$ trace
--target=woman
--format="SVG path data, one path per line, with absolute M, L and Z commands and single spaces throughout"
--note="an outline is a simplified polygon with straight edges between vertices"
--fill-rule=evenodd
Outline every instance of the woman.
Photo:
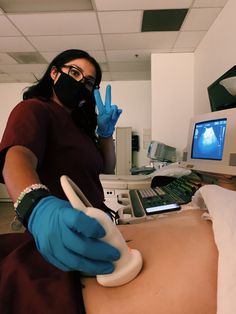
M 103 227 L 94 219 L 73 208 L 66 199 L 60 184 L 60 175 L 67 175 L 77 184 L 93 206 L 105 211 L 110 212 L 103 202 L 104 198 L 102 187 L 98 177 L 100 173 L 114 173 L 115 157 L 112 135 L 117 121 L 121 112 L 115 105 L 111 105 L 111 98 L 110 85 L 106 91 L 105 105 L 103 104 L 98 90 L 101 79 L 101 71 L 97 62 L 87 53 L 81 50 L 72 49 L 63 52 L 54 58 L 42 78 L 23 93 L 24 100 L 15 107 L 11 113 L 0 146 L 0 153 L 2 172 L 2 182 L 4 182 L 13 201 L 19 220 L 28 228 L 34 239 L 38 250 L 47 261 L 61 270 L 66 271 L 77 270 L 92 274 L 104 274 L 113 272 L 113 261 L 119 259 L 119 253 L 116 249 L 100 240 L 105 234 Z M 95 102 L 98 108 L 98 117 L 95 110 Z

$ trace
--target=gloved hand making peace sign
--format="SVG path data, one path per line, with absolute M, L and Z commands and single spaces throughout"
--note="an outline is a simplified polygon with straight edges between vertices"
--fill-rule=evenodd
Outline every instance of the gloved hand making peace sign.
M 120 110 L 116 105 L 111 104 L 111 86 L 109 85 L 106 87 L 105 104 L 102 101 L 100 93 L 98 89 L 95 89 L 94 94 L 98 110 L 97 123 L 98 125 L 97 130 L 97 134 L 101 137 L 106 138 L 111 137 L 115 129 L 115 126 L 118 120 L 120 115 L 122 112 L 121 108 Z

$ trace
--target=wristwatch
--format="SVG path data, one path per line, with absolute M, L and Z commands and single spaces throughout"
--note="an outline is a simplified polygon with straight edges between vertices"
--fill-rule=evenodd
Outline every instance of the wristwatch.
M 20 200 L 15 208 L 17 215 L 19 221 L 27 228 L 28 224 L 28 219 L 34 208 L 42 198 L 46 197 L 50 195 L 51 195 L 48 189 L 42 188 L 37 188 L 39 189 L 34 189 L 24 195 Z

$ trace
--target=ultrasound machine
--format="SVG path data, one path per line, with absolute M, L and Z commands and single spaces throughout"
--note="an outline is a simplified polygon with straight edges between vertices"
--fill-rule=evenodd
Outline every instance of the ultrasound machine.
M 167 212 L 179 210 L 182 205 L 190 202 L 195 191 L 201 186 L 202 178 L 208 178 L 209 175 L 214 180 L 214 174 L 223 178 L 232 178 L 236 176 L 236 108 L 221 110 L 194 116 L 190 122 L 186 148 L 184 149 L 182 161 L 168 164 L 149 175 L 139 176 L 129 176 L 129 184 L 126 185 L 126 189 L 117 196 L 118 202 L 125 207 L 119 209 L 120 218 L 120 223 L 134 223 L 155 217 L 155 215 L 161 214 Z M 117 180 L 121 184 L 125 184 L 125 180 Z M 135 179 L 137 181 L 130 181 Z

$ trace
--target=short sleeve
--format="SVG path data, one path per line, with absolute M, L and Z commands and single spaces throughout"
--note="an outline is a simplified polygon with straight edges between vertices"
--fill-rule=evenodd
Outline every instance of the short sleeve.
M 38 159 L 39 163 L 43 158 L 46 146 L 48 129 L 50 124 L 49 121 L 49 112 L 47 108 L 47 104 L 39 100 L 35 99 L 31 99 L 23 101 L 16 106 L 11 112 L 6 125 L 0 145 L 0 166 L 1 172 L 0 181 L 3 182 L 2 174 L 2 170 L 4 165 L 6 152 L 7 152 L 8 148 L 17 145 L 25 146 L 29 149 L 35 154 Z

